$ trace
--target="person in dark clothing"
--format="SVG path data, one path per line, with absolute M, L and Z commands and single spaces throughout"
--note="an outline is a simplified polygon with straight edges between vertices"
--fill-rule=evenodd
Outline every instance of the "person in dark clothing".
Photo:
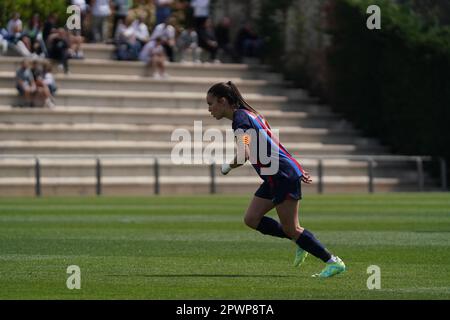
M 236 143 L 237 152 L 232 162 L 223 161 L 221 172 L 225 175 L 243 165 L 249 160 L 262 182 L 250 203 L 243 219 L 246 225 L 262 234 L 293 241 L 297 246 L 293 267 L 301 267 L 309 253 L 324 262 L 325 266 L 322 271 L 312 275 L 317 278 L 327 278 L 335 276 L 346 271 L 346 265 L 341 259 L 330 252 L 315 236 L 312 232 L 300 225 L 298 213 L 299 209 L 299 203 L 302 198 L 302 183 L 311 184 L 312 180 L 310 175 L 279 141 L 265 117 L 251 106 L 244 98 L 237 87 L 232 81 L 215 83 L 207 92 L 206 99 L 211 116 L 218 120 L 230 120 Z M 266 215 L 274 208 L 279 216 L 279 221 Z
M 44 25 L 42 33 L 45 44 L 46 42 L 47 44 L 47 40 L 51 33 L 55 31 L 57 28 L 57 18 L 55 14 L 53 13 L 51 13 L 48 17 Z
M 114 8 L 114 17 L 113 21 L 112 34 L 111 38 L 115 38 L 115 33 L 120 20 L 125 21 L 127 17 L 129 8 L 129 1 L 127 0 L 114 0 L 112 1 Z
M 47 45 L 48 49 L 49 57 L 50 58 L 57 61 L 60 67 L 61 65 L 65 73 L 68 73 L 68 60 L 70 56 L 69 51 L 70 45 L 70 41 L 65 30 L 62 28 L 60 28 L 55 30 L 48 36 L 47 41 Z
M 210 54 L 210 60 L 216 63 L 221 62 L 216 59 L 216 58 L 218 47 L 218 43 L 215 35 L 213 26 L 211 21 L 208 17 L 205 21 L 202 28 L 199 29 L 198 34 L 199 47 L 209 52 Z
M 259 58 L 261 57 L 263 42 L 254 30 L 248 21 L 239 31 L 237 35 L 236 40 L 235 46 L 240 60 L 244 57 L 255 57 Z
M 25 102 L 25 106 L 21 101 L 18 106 L 34 107 L 34 97 L 37 90 L 33 74 L 30 68 L 30 61 L 26 59 L 21 62 L 20 67 L 16 71 L 16 87 L 20 96 L 24 98 Z
M 49 108 L 53 108 L 55 106 L 52 94 L 49 87 L 46 84 L 44 80 L 45 73 L 40 61 L 34 58 L 31 65 L 31 70 L 34 80 L 36 87 L 37 98 L 44 100 L 44 106 Z
M 220 23 L 216 26 L 215 31 L 215 35 L 217 39 L 219 49 L 224 51 L 224 53 L 228 56 L 234 61 L 236 60 L 235 54 L 231 43 L 230 34 L 231 21 L 229 17 L 223 17 Z
M 30 40 L 31 46 L 30 51 L 35 53 L 39 55 L 39 54 L 44 53 L 46 52 L 45 47 L 45 46 L 40 35 L 42 27 L 42 24 L 40 19 L 39 14 L 35 13 L 32 17 L 28 24 L 28 25 L 25 30 L 26 35 L 27 35 Z

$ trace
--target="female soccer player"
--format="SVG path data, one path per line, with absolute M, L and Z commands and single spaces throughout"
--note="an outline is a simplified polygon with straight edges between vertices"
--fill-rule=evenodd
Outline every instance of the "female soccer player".
M 268 156 L 271 160 L 277 157 L 278 161 L 278 169 L 276 173 L 271 175 L 264 174 L 262 169 L 266 169 L 269 165 L 263 165 L 258 151 L 257 161 L 252 164 L 258 174 L 264 181 L 256 192 L 247 210 L 244 220 L 247 226 L 267 235 L 290 239 L 298 245 L 294 262 L 294 266 L 300 266 L 309 253 L 325 262 L 327 266 L 318 274 L 312 275 L 316 277 L 327 278 L 344 272 L 346 268 L 344 262 L 338 257 L 331 254 L 315 237 L 312 233 L 299 225 L 298 216 L 299 199 L 301 199 L 301 181 L 308 184 L 312 182 L 310 176 L 288 152 L 273 134 L 269 125 L 262 115 L 250 106 L 244 99 L 235 85 L 230 81 L 226 83 L 217 83 L 208 90 L 207 101 L 211 115 L 218 120 L 224 118 L 232 120 L 232 127 L 235 132 L 237 143 L 245 148 L 245 162 L 251 157 L 253 152 L 263 147 L 260 138 L 254 140 L 248 132 L 257 132 L 258 136 L 262 135 L 270 150 L 276 150 L 277 154 L 272 152 Z M 245 163 L 239 163 L 237 154 L 231 164 L 222 164 L 222 174 L 226 174 Z M 264 215 L 275 207 L 281 223 Z M 252 158 L 256 159 L 254 153 Z

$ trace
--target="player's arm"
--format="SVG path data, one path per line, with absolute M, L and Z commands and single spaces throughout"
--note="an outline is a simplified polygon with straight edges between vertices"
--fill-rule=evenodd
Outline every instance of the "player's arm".
M 250 155 L 250 150 L 248 145 L 244 145 L 244 149 L 245 155 L 244 161 L 243 163 L 239 163 L 238 160 L 238 155 L 236 155 L 233 161 L 230 165 L 231 169 L 233 169 L 241 166 L 249 159 Z
M 234 159 L 230 164 L 226 163 L 225 162 L 222 166 L 222 170 L 221 170 L 224 175 L 228 174 L 231 170 L 241 166 L 250 158 L 250 150 L 249 145 L 250 141 L 249 139 L 249 135 L 244 134 L 236 137 L 237 143 L 239 149 L 239 145 L 243 145 L 244 149 L 244 161 L 240 162 L 238 158 L 238 154 L 235 155 Z

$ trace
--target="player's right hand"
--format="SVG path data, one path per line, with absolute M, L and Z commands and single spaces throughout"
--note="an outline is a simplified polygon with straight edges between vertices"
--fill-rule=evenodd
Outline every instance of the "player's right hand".
M 222 163 L 221 172 L 224 176 L 225 175 L 229 173 L 232 169 L 230 165 L 226 163 L 224 163 L 223 165 Z

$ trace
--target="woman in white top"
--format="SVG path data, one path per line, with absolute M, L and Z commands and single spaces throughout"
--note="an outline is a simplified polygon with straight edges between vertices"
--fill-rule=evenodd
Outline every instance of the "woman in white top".
M 92 29 L 95 42 L 103 42 L 107 40 L 107 29 L 108 25 L 107 22 L 107 18 L 111 15 L 110 0 L 93 0 L 92 4 Z
M 175 22 L 175 18 L 171 16 L 166 19 L 166 21 L 156 26 L 149 40 L 155 40 L 158 38 L 160 38 L 166 54 L 171 62 L 174 62 L 174 50 L 176 43 L 175 37 L 176 35 L 176 31 L 174 26 Z
M 144 22 L 145 18 L 146 17 L 141 15 L 131 23 L 131 28 L 133 28 L 136 39 L 140 42 L 141 46 L 143 46 L 149 41 L 150 37 L 149 31 L 147 26 Z
M 20 14 L 16 12 L 8 22 L 7 27 L 8 37 L 7 35 L 7 40 L 15 44 L 16 48 L 22 56 L 27 56 L 31 55 L 31 41 L 27 35 L 23 31 L 23 24 L 20 18 Z
M 194 24 L 196 28 L 197 29 L 201 28 L 203 25 L 205 21 L 209 16 L 209 9 L 210 1 L 208 0 L 192 0 L 191 2 L 191 6 L 193 9 Z

